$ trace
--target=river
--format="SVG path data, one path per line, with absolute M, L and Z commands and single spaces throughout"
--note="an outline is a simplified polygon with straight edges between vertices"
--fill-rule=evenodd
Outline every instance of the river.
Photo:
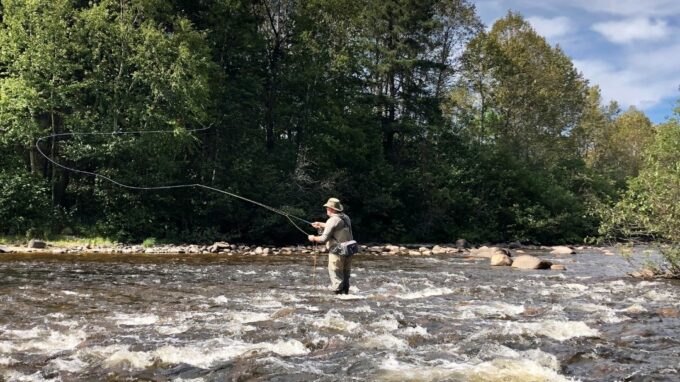
M 337 297 L 327 290 L 326 257 L 320 256 L 316 269 L 310 256 L 141 255 L 0 255 L 0 381 L 213 381 L 236 380 L 317 381 L 353 380 L 364 381 L 680 381 L 680 285 L 675 281 L 641 281 L 625 275 L 634 268 L 620 256 L 605 256 L 595 250 L 571 256 L 555 257 L 543 252 L 532 253 L 566 265 L 567 271 L 523 271 L 506 267 L 490 267 L 487 259 L 467 259 L 455 256 L 422 257 L 358 255 L 353 266 L 351 294 Z

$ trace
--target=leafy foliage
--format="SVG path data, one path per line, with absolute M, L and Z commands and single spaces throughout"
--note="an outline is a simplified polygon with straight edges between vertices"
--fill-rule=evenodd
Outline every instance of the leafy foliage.
M 103 175 L 128 185 L 149 186 L 198 183 L 240 194 L 312 220 L 324 219 L 321 203 L 332 194 L 344 201 L 361 241 L 452 241 L 461 236 L 474 241 L 574 242 L 595 233 L 602 207 L 614 202 L 629 178 L 647 172 L 641 153 L 651 141 L 653 128 L 644 115 L 634 109 L 621 114 L 615 104 L 603 108 L 597 87 L 590 88 L 561 49 L 551 46 L 518 14 L 510 13 L 485 32 L 469 0 L 409 0 L 213 1 L 105 0 L 90 2 L 63 0 L 2 0 L 0 31 L 0 118 L 1 232 L 23 234 L 26 230 L 67 231 L 125 241 L 188 241 L 239 240 L 253 242 L 301 242 L 300 234 L 282 217 L 220 194 L 185 188 L 154 192 L 129 190 L 83 173 L 65 171 L 38 156 L 37 147 L 66 166 Z M 675 197 L 652 182 L 669 182 L 648 176 L 630 189 L 664 199 Z M 76 135 L 38 142 L 38 137 L 66 133 Z

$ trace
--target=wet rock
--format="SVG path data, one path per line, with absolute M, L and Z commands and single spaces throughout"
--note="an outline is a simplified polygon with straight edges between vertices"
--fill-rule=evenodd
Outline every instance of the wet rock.
M 635 278 L 642 278 L 644 279 L 653 278 L 657 275 L 656 271 L 650 268 L 643 268 L 642 270 L 629 273 L 629 275 Z
M 527 316 L 531 317 L 532 316 L 536 316 L 544 313 L 546 309 L 544 308 L 539 307 L 525 306 L 524 312 L 522 314 L 523 316 Z
M 458 239 L 456 242 L 456 248 L 459 249 L 465 249 L 470 247 L 470 246 L 467 240 L 463 239 Z
M 518 249 L 522 247 L 522 245 L 519 241 L 516 241 L 509 243 L 508 246 L 509 249 Z
M 642 306 L 637 304 L 634 304 L 624 309 L 623 311 L 630 314 L 639 314 L 646 313 L 648 310 Z
M 263 256 L 268 256 L 272 253 L 270 248 L 263 248 L 261 251 L 260 255 Z
M 261 247 L 257 247 L 254 252 L 257 255 L 261 255 L 263 252 L 263 248 Z
M 657 314 L 662 317 L 669 318 L 679 318 L 680 316 L 680 311 L 674 308 L 668 307 L 664 308 L 661 308 L 657 310 Z
M 566 246 L 553 246 L 551 252 L 549 253 L 556 255 L 561 255 L 574 254 L 576 253 L 573 248 Z
M 53 254 L 57 255 L 66 253 L 66 250 L 62 249 L 54 249 L 50 252 Z
M 296 308 L 292 307 L 287 307 L 279 310 L 274 313 L 271 318 L 273 319 L 277 319 L 288 316 L 296 311 Z
M 219 253 L 231 250 L 232 245 L 226 242 L 215 242 L 214 244 L 206 248 L 207 251 L 211 253 Z
M 490 258 L 496 255 L 506 255 L 510 257 L 511 255 L 510 251 L 504 248 L 492 247 L 483 246 L 479 248 L 470 250 L 470 255 L 476 257 Z
M 458 250 L 453 248 L 436 245 L 432 248 L 432 254 L 437 255 L 443 254 L 454 253 L 458 251 Z
M 4 247 L 0 246 L 0 253 L 6 253 L 8 252 Z
M 540 259 L 534 256 L 528 255 L 521 255 L 514 259 L 512 266 L 513 268 L 526 269 L 547 269 L 551 267 L 552 263 L 548 261 Z
M 566 266 L 562 264 L 555 264 L 551 265 L 550 269 L 553 270 L 563 271 L 566 270 Z
M 42 249 L 46 248 L 47 244 L 43 241 L 35 239 L 31 239 L 28 243 L 27 247 L 29 248 L 38 249 Z
M 510 257 L 505 254 L 495 254 L 491 257 L 490 264 L 492 266 L 508 266 L 512 265 L 513 261 Z

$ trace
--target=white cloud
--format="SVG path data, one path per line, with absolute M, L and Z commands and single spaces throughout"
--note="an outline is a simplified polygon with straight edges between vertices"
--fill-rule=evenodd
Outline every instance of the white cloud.
M 536 16 L 527 18 L 527 20 L 538 33 L 548 39 L 565 35 L 572 31 L 573 27 L 570 19 L 566 17 L 546 18 Z
M 652 20 L 645 18 L 637 18 L 624 20 L 597 23 L 592 26 L 592 29 L 600 33 L 611 42 L 622 44 L 629 43 L 635 41 L 646 41 L 663 39 L 671 34 L 672 30 L 664 20 Z
M 633 105 L 643 110 L 654 106 L 668 98 L 677 97 L 677 89 L 680 82 L 680 72 L 657 72 L 633 65 L 620 69 L 608 63 L 597 60 L 574 60 L 574 64 L 584 75 L 590 81 L 591 85 L 600 85 L 603 101 L 607 102 L 614 100 L 618 102 L 624 107 Z M 634 58 L 630 63 L 635 63 L 639 58 Z
M 589 12 L 599 12 L 617 15 L 628 16 L 657 16 L 661 15 L 668 16 L 680 14 L 680 1 L 676 0 L 577 0 L 571 0 L 568 4 L 560 0 L 548 0 L 548 2 L 563 6 L 567 4 L 581 8 Z

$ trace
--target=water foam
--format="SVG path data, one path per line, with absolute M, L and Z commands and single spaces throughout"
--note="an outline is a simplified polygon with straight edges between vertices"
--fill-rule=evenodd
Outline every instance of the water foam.
M 425 337 L 429 336 L 427 329 L 422 327 L 418 325 L 414 326 L 416 327 L 407 327 L 402 330 L 403 335 L 408 336 L 418 336 Z
M 11 352 L 12 350 L 25 351 L 31 351 L 49 354 L 54 354 L 63 351 L 75 349 L 81 343 L 85 340 L 87 336 L 85 332 L 81 330 L 76 330 L 63 332 L 43 330 L 39 330 L 39 332 L 28 341 L 14 345 L 10 344 L 9 349 L 2 350 L 10 350 L 4 352 Z M 0 345 L 0 349 L 3 349 L 3 345 Z
M 393 356 L 389 356 L 380 366 L 383 372 L 379 379 L 389 381 L 429 381 L 452 380 L 500 382 L 567 382 L 571 380 L 559 374 L 551 368 L 545 367 L 534 361 L 525 359 L 511 359 L 501 358 L 476 364 L 466 363 L 458 363 L 439 359 L 436 366 L 417 365 L 399 362 Z
M 153 362 L 151 354 L 147 352 L 139 352 L 129 351 L 127 347 L 122 349 L 119 349 L 114 352 L 103 361 L 104 365 L 108 367 L 118 367 L 138 369 L 144 369 L 150 366 Z
M 371 323 L 370 327 L 383 331 L 391 332 L 397 330 L 399 327 L 399 323 L 396 318 L 392 316 L 387 315 L 382 317 L 378 320 Z
M 6 382 L 41 382 L 48 381 L 42 376 L 41 372 L 37 372 L 31 375 L 23 374 L 17 371 L 12 370 L 8 370 L 1 374 Z
M 404 300 L 409 300 L 422 298 L 429 297 L 451 294 L 454 292 L 452 289 L 443 287 L 445 288 L 426 288 L 422 290 L 410 293 L 400 294 L 395 295 L 396 298 Z
M 15 364 L 17 361 L 14 359 L 10 357 L 0 357 L 0 366 L 9 366 Z
M 55 369 L 66 372 L 73 373 L 77 373 L 83 370 L 88 365 L 78 358 L 74 359 L 63 359 L 59 358 L 51 361 L 50 363 Z
M 131 326 L 139 326 L 152 325 L 158 322 L 159 318 L 156 314 L 139 314 L 141 315 L 131 314 L 117 313 L 114 317 L 109 317 L 109 319 L 116 321 L 118 325 Z
M 107 367 L 112 368 L 118 367 L 123 368 L 143 369 L 151 365 L 153 361 L 148 352 L 138 352 L 130 351 L 128 345 L 110 345 L 108 346 L 96 346 L 79 351 L 77 354 L 80 358 L 88 359 L 92 358 L 98 361 L 101 360 L 102 364 Z
M 212 298 L 212 301 L 219 305 L 227 304 L 229 302 L 228 298 L 223 295 L 222 295 Z
M 326 314 L 323 319 L 314 321 L 312 325 L 322 328 L 328 328 L 342 331 L 351 332 L 360 327 L 361 325 L 357 323 L 345 319 L 340 313 L 335 310 L 329 310 Z
M 569 310 L 581 312 L 592 313 L 603 313 L 614 312 L 614 310 L 606 306 L 602 305 L 595 304 L 589 303 L 575 303 L 569 306 Z
M 564 341 L 572 338 L 581 337 L 598 337 L 600 334 L 598 330 L 588 327 L 584 322 L 578 321 L 559 321 L 547 320 L 544 321 L 524 323 L 514 322 L 503 323 L 500 328 L 501 332 L 505 335 L 538 336 L 537 335 L 549 337 L 559 341 Z
M 495 301 L 487 305 L 463 305 L 456 308 L 462 312 L 460 318 L 465 319 L 470 319 L 479 317 L 490 318 L 504 318 L 513 317 L 524 313 L 525 309 L 524 305 L 513 305 L 498 301 Z
M 402 339 L 398 338 L 393 335 L 389 333 L 379 334 L 380 335 L 370 334 L 364 338 L 361 344 L 366 348 L 383 349 L 398 350 L 403 351 L 409 348 L 408 342 Z
M 303 355 L 310 352 L 301 342 L 292 339 L 273 343 L 266 342 L 253 344 L 227 339 L 208 341 L 187 347 L 165 346 L 158 349 L 152 353 L 153 357 L 167 363 L 174 364 L 185 363 L 204 368 L 208 368 L 215 363 L 219 361 L 226 361 L 250 352 L 256 352 L 267 351 L 275 353 L 282 356 L 290 356 Z

